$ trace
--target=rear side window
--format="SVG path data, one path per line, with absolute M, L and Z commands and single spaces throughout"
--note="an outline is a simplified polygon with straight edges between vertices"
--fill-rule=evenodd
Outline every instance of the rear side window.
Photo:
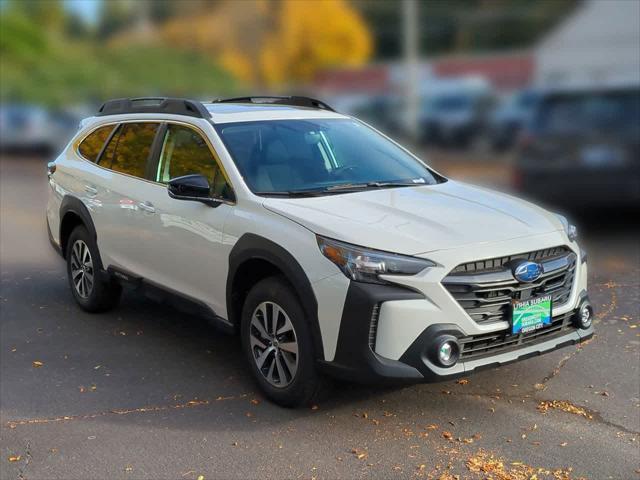
M 141 178 L 145 177 L 147 160 L 159 125 L 158 123 L 127 123 L 122 125 L 116 141 L 115 135 L 105 151 L 104 158 L 100 163 L 104 167 L 110 168 L 114 171 Z
M 201 174 L 207 178 L 212 190 L 212 196 L 216 198 L 231 198 L 231 188 L 226 178 L 208 145 L 200 134 L 190 128 L 173 124 L 168 126 L 164 140 L 155 180 L 164 184 L 174 178 L 191 174 Z
M 106 141 L 113 129 L 115 125 L 107 125 L 99 128 L 86 137 L 80 144 L 78 148 L 81 155 L 86 159 L 95 162 Z

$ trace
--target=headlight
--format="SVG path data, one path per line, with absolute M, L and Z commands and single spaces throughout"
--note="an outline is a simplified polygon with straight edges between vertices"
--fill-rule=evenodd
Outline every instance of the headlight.
M 437 266 L 436 264 L 428 260 L 368 249 L 361 247 L 317 236 L 318 245 L 323 255 L 335 264 L 351 280 L 362 282 L 383 284 L 389 283 L 379 278 L 379 275 L 414 275 L 429 267 Z
M 578 238 L 578 234 L 577 227 L 569 222 L 565 216 L 558 214 L 556 214 L 559 219 L 562 223 L 565 231 L 570 241 L 574 241 Z

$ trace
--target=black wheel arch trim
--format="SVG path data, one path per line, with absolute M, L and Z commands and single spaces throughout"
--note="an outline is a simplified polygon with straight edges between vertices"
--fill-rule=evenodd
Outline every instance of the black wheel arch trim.
M 316 358 L 324 359 L 324 349 L 318 317 L 318 303 L 310 281 L 301 265 L 285 248 L 266 238 L 252 233 L 246 233 L 239 238 L 229 255 L 229 267 L 226 285 L 226 292 L 227 314 L 228 320 L 238 327 L 241 311 L 235 311 L 233 286 L 239 269 L 245 262 L 258 259 L 268 262 L 282 272 L 294 290 L 300 301 L 303 309 L 310 322 Z
M 60 227 L 59 236 L 61 253 L 66 259 L 66 245 L 63 245 L 62 230 L 64 219 L 67 214 L 74 214 L 79 217 L 93 239 L 97 244 L 97 234 L 94 223 L 90 214 L 89 210 L 83 202 L 79 199 L 70 195 L 65 195 L 61 202 L 60 211 Z M 98 251 L 98 261 L 100 266 L 102 266 L 102 262 Z

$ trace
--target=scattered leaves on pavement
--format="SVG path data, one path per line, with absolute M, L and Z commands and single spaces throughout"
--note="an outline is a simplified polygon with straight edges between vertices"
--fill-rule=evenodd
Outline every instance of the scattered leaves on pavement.
M 551 401 L 542 401 L 538 404 L 537 408 L 541 413 L 545 413 L 551 409 L 557 409 L 569 413 L 581 416 L 588 419 L 593 419 L 593 415 L 592 415 L 583 408 L 575 405 L 567 401 L 553 400 Z
M 517 461 L 505 465 L 504 461 L 490 454 L 483 451 L 479 451 L 467 460 L 466 465 L 470 472 L 483 474 L 483 478 L 498 480 L 537 480 L 541 478 L 552 478 L 558 480 L 569 480 L 571 477 L 572 468 L 551 470 L 540 468 L 536 468 Z

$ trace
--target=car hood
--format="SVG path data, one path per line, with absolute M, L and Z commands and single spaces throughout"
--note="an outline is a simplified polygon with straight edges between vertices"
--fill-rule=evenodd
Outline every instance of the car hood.
M 290 219 L 318 234 L 350 243 L 386 251 L 414 255 L 440 250 L 501 241 L 558 231 L 564 228 L 556 215 L 523 200 L 486 189 L 452 181 L 434 185 L 373 190 L 309 198 L 266 198 L 263 203 L 265 208 Z

